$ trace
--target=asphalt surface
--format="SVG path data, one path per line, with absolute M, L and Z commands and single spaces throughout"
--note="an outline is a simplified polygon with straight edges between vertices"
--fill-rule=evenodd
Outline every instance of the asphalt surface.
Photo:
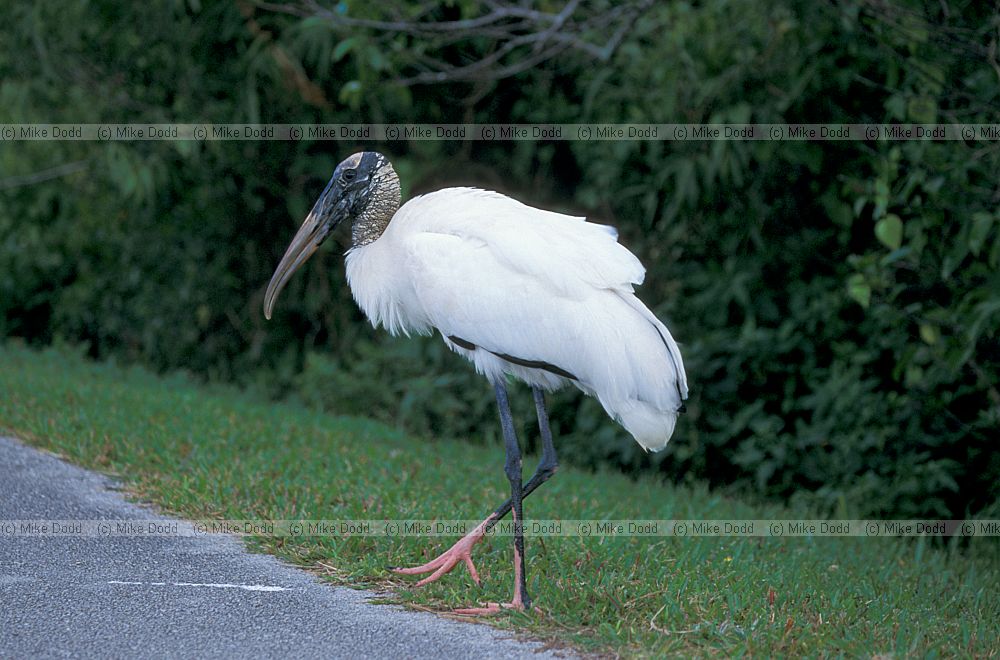
M 274 557 L 247 553 L 239 539 L 230 536 L 84 538 L 65 536 L 19 536 L 0 533 L 0 658 L 53 657 L 273 657 L 538 658 L 565 657 L 565 652 L 544 651 L 540 643 L 512 640 L 511 634 L 485 626 L 369 602 L 374 593 L 327 586 L 310 574 L 283 564 Z M 66 463 L 55 457 L 8 438 L 0 438 L 0 520 L 171 520 L 147 508 L 125 501 L 110 479 Z

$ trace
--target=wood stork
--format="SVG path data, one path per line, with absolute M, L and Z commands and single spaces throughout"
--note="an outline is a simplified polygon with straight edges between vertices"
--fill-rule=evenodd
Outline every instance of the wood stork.
M 478 585 L 479 578 L 471 557 L 472 548 L 499 519 L 514 510 L 514 592 L 512 602 L 456 611 L 465 614 L 493 613 L 503 607 L 528 608 L 531 602 L 526 590 L 522 500 L 555 473 L 557 464 L 543 393 L 570 384 L 595 398 L 646 450 L 663 450 L 671 436 L 688 391 L 680 350 L 665 325 L 633 294 L 633 285 L 642 283 L 645 270 L 636 257 L 618 242 L 615 229 L 579 218 L 533 208 L 501 194 L 472 188 L 448 188 L 413 198 L 402 206 L 399 179 L 388 160 L 377 152 L 354 153 L 340 164 L 278 264 L 265 293 L 264 314 L 270 320 L 277 296 L 293 274 L 343 220 L 351 221 L 352 243 L 346 255 L 347 280 L 354 299 L 375 327 L 380 325 L 393 334 L 430 334 L 436 329 L 450 349 L 467 358 L 494 386 L 506 451 L 505 470 L 512 496 L 471 532 L 436 559 L 419 567 L 392 569 L 403 574 L 432 573 L 417 585 L 436 580 L 463 561 Z M 541 461 L 534 475 L 522 485 L 521 457 L 505 385 L 508 374 L 532 387 L 543 448 Z

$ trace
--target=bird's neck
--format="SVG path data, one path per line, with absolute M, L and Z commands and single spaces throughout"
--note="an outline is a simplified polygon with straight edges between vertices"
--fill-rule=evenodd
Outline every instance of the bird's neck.
M 352 227 L 352 246 L 359 247 L 370 244 L 381 236 L 399 207 L 401 200 L 401 194 L 399 177 L 387 161 L 373 176 L 373 191 L 364 210 L 355 217 Z

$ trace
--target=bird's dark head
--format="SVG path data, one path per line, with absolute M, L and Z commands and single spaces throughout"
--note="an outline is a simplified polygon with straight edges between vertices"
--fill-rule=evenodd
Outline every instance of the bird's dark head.
M 306 262 L 338 224 L 350 218 L 352 226 L 352 247 L 367 245 L 379 238 L 400 204 L 399 179 L 386 157 L 376 152 L 360 152 L 349 156 L 337 166 L 332 177 L 290 244 L 274 273 L 266 291 L 264 303 L 265 318 L 270 319 L 277 296 L 297 269 Z

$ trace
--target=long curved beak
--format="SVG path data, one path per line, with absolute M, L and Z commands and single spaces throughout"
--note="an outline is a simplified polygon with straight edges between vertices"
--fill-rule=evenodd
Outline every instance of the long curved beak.
M 265 294 L 264 303 L 264 312 L 266 319 L 270 320 L 275 302 L 279 294 L 296 270 L 306 262 L 322 243 L 330 232 L 341 220 L 344 214 L 341 205 L 331 208 L 338 197 L 335 186 L 328 186 L 306 218 L 291 242 L 270 281 Z

